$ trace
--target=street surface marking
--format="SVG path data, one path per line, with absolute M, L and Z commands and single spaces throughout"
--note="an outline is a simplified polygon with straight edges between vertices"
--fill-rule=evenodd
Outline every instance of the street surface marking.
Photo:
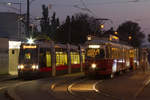
M 82 80 L 81 80 L 77 82 L 75 82 L 69 85 L 67 89 L 72 95 L 73 93 L 71 88 L 74 87 L 72 86 L 80 82 L 85 80 L 86 79 Z
M 96 86 L 99 82 L 103 82 L 101 81 L 99 81 L 94 84 L 93 85 L 93 90 L 96 92 L 100 93 L 100 92 L 97 88 L 96 90 Z
M 150 82 L 150 77 L 146 80 L 145 80 L 143 84 L 144 84 L 135 94 L 135 98 L 139 95 Z
M 68 86 L 68 90 L 72 95 L 73 93 L 71 89 L 74 84 L 75 86 L 75 83 L 72 83 L 72 84 Z
M 1 90 L 5 88 L 8 88 L 6 87 L 0 87 L 0 91 Z
M 92 90 L 99 93 L 101 92 L 97 89 L 96 90 L 96 85 L 100 82 L 101 82 L 103 81 L 100 81 L 96 82 L 92 85 L 92 89 L 86 89 L 91 91 Z M 75 82 L 77 83 L 72 83 L 72 84 L 68 86 L 68 91 L 73 94 L 72 89 L 73 86 L 79 82 Z
M 53 90 L 54 89 L 56 84 L 55 83 L 51 85 L 51 90 Z

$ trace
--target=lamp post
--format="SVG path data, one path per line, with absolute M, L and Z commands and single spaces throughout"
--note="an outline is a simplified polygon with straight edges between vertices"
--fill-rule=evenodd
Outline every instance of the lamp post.
M 101 24 L 100 27 L 100 34 L 103 35 L 104 24 Z
M 130 46 L 131 44 L 132 36 L 128 36 L 129 44 Z
M 27 0 L 27 15 L 26 28 L 26 36 L 29 37 L 29 30 L 30 18 L 30 4 L 29 0 Z

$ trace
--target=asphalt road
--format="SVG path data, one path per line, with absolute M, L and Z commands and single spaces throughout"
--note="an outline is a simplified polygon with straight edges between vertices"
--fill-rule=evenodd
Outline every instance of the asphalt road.
M 8 79 L 0 81 L 0 100 L 9 100 L 9 98 L 6 94 L 7 89 L 10 88 L 16 84 L 18 84 L 23 82 L 25 82 L 17 79 L 18 78 L 14 78 L 12 79 Z
M 149 86 L 150 80 L 150 75 L 148 72 L 147 74 L 140 72 L 128 72 L 116 77 L 113 79 L 90 79 L 83 76 L 83 74 L 78 74 L 66 76 L 51 78 L 41 79 L 37 80 L 23 81 L 16 82 L 18 81 L 7 83 L 9 84 L 13 84 L 11 88 L 8 89 L 10 94 L 14 96 L 15 100 L 149 100 L 150 94 L 149 96 L 150 90 L 150 84 Z

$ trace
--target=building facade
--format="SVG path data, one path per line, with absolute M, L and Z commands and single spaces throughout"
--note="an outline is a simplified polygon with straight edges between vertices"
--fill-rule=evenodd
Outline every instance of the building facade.
M 10 40 L 19 40 L 23 38 L 25 32 L 24 31 L 24 24 L 19 21 L 19 14 L 14 13 L 10 12 L 0 12 L 0 37 L 7 38 Z
M 24 28 L 24 24 L 19 22 L 18 17 L 19 19 L 19 14 L 14 13 L 10 12 L 0 12 L 0 74 L 11 74 L 16 75 L 17 73 L 18 58 L 19 54 L 19 46 L 21 42 L 17 42 L 23 39 L 24 37 L 24 32 L 25 34 Z
M 9 67 L 8 62 L 9 59 L 8 54 L 8 49 L 9 51 L 8 46 L 8 38 L 0 38 L 0 74 L 8 74 L 8 69 L 9 71 L 8 65 Z

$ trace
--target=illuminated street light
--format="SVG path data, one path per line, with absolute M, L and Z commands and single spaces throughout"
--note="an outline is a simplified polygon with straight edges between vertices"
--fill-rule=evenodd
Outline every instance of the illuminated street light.
M 27 41 L 27 43 L 32 44 L 34 43 L 34 39 L 32 38 L 28 38 Z
M 104 27 L 103 23 L 102 25 L 101 23 L 100 28 L 103 29 Z
M 118 35 L 118 32 L 116 31 L 115 30 L 114 34 Z
M 10 2 L 8 2 L 7 5 L 10 6 L 13 4 Z
M 90 35 L 88 35 L 87 38 L 88 41 L 92 40 L 92 36 Z
M 130 40 L 133 38 L 130 36 L 127 38 Z

